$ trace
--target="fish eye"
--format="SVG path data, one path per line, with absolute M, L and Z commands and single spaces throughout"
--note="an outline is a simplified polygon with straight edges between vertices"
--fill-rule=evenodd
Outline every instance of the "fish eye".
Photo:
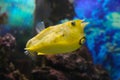
M 74 21 L 70 23 L 72 24 L 70 25 L 75 26 L 75 22 Z
M 80 45 L 84 44 L 86 40 L 85 36 L 81 38 L 79 42 Z

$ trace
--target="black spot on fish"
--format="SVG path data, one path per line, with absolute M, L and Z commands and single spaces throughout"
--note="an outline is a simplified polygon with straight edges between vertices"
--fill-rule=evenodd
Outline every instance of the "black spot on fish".
M 82 45 L 85 41 L 86 40 L 85 36 L 83 37 L 79 40 L 79 44 Z
M 63 37 L 66 35 L 62 34 L 62 38 Z
M 74 21 L 70 23 L 72 24 L 70 25 L 75 26 L 76 25 Z

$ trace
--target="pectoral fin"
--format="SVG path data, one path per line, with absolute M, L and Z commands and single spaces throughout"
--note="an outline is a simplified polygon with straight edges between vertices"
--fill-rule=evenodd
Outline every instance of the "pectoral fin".
M 37 55 L 45 55 L 45 53 L 38 52 Z

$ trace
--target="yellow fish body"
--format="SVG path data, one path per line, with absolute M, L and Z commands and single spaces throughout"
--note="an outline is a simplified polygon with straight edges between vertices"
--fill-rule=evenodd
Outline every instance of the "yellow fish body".
M 38 34 L 27 42 L 25 50 L 29 51 L 31 53 L 35 52 L 39 55 L 44 55 L 55 54 L 64 53 L 71 52 L 81 47 L 81 46 L 84 42 L 85 40 L 84 27 L 85 27 L 87 23 L 84 23 L 83 20 L 74 20 L 66 22 L 65 23 L 53 26 L 51 26 L 43 30 Z

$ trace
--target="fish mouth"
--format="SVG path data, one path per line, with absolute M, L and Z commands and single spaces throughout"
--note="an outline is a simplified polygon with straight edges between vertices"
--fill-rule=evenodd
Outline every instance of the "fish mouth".
M 81 25 L 84 29 L 85 27 L 85 26 L 89 24 L 89 22 L 82 22 Z
M 89 24 L 89 22 L 83 22 L 83 23 L 85 26 Z
M 89 22 L 85 22 L 85 19 L 81 20 L 81 25 L 84 27 L 89 24 Z
M 89 22 L 85 22 L 85 18 L 84 21 L 83 19 L 81 23 L 85 25 L 85 26 L 89 24 Z

